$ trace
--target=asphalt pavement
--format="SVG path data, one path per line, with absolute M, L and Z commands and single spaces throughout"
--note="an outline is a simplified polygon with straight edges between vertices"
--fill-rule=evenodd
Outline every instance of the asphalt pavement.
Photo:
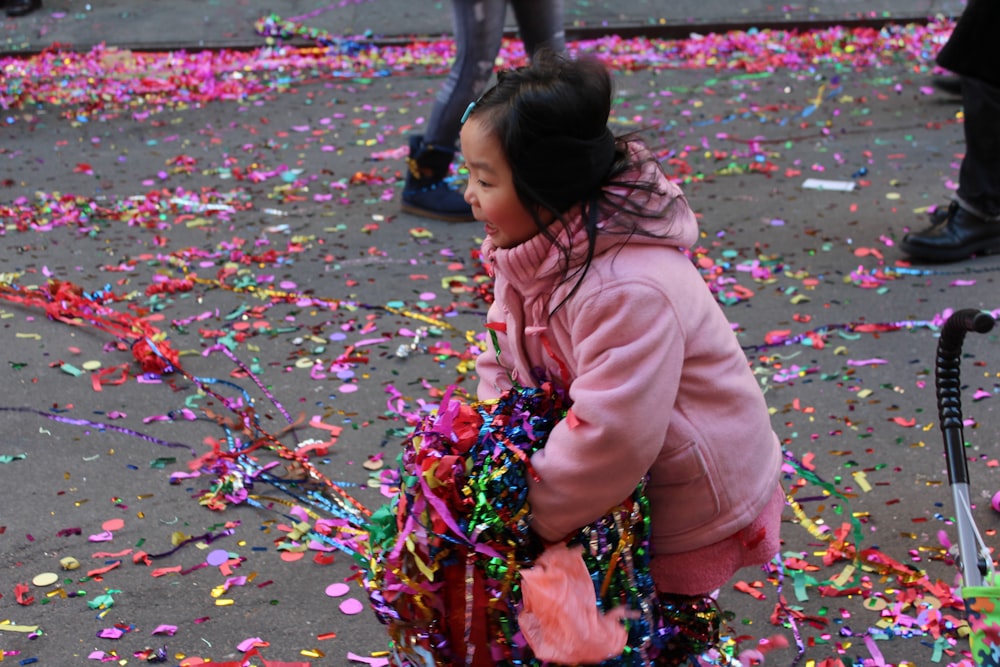
M 261 2 L 254 0 L 44 0 L 43 9 L 20 19 L 4 21 L 0 48 L 7 52 L 38 51 L 56 43 L 83 51 L 99 44 L 132 49 L 255 48 L 263 44 L 258 27 L 261 18 L 275 16 L 305 29 L 307 41 L 314 36 L 352 37 L 364 40 L 406 40 L 415 35 L 440 36 L 451 31 L 450 5 L 447 1 L 377 0 L 340 0 L 330 3 L 309 3 L 296 0 Z M 626 3 L 609 0 L 565 0 L 567 32 L 571 38 L 610 34 L 681 38 L 692 32 L 779 26 L 803 28 L 827 25 L 881 25 L 887 22 L 907 23 L 937 16 L 956 16 L 964 5 L 963 0 L 882 0 L 876 4 L 862 0 L 825 0 L 795 3 L 778 3 L 765 0 L 751 0 L 735 4 L 719 0 L 635 0 Z M 303 43 L 293 34 L 281 41 Z M 507 26 L 512 32 L 516 25 L 511 17 Z
M 428 221 L 398 212 L 407 136 L 426 121 L 449 54 L 447 3 L 341 1 L 330 6 L 242 1 L 79 3 L 73 0 L 3 24 L 0 148 L 0 332 L 3 386 L 0 408 L 0 659 L 12 665 L 168 664 L 385 665 L 386 631 L 373 617 L 357 579 L 367 565 L 330 544 L 331 522 L 356 523 L 391 494 L 393 459 L 406 432 L 453 386 L 470 391 L 489 283 L 476 257 L 482 226 Z M 777 634 L 790 646 L 767 654 L 767 665 L 954 665 L 967 645 L 957 574 L 953 507 L 936 411 L 934 371 L 939 328 L 951 309 L 974 308 L 1000 314 L 996 291 L 1000 259 L 986 256 L 948 265 L 909 264 L 894 244 L 953 192 L 963 149 L 960 101 L 932 89 L 933 56 L 961 5 L 947 2 L 827 2 L 802 4 L 658 2 L 567 2 L 568 29 L 578 48 L 598 53 L 616 73 L 615 131 L 641 131 L 699 215 L 703 237 L 691 254 L 730 320 L 763 389 L 788 456 L 784 482 L 795 502 L 785 509 L 781 563 L 745 570 L 721 593 L 729 639 L 743 650 Z M 998 488 L 1000 349 L 993 333 L 967 338 L 962 363 L 965 428 L 977 524 L 991 545 L 1000 521 L 990 502 Z M 524 58 L 513 40 L 501 54 L 507 63 Z M 248 442 L 259 447 L 237 459 L 224 453 Z M 174 351 L 175 373 L 154 372 Z M 288 459 L 303 446 L 310 470 Z M 261 34 L 266 25 L 283 25 L 285 34 Z

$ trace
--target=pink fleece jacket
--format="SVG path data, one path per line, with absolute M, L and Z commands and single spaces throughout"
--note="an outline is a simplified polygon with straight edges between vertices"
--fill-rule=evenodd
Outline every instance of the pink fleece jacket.
M 550 318 L 549 311 L 565 297 L 576 281 L 563 282 L 562 258 L 543 234 L 512 248 L 500 249 L 485 241 L 482 254 L 495 278 L 495 300 L 487 314 L 488 325 L 496 332 L 500 350 L 489 349 L 478 358 L 479 398 L 491 400 L 514 383 L 536 387 L 540 378 L 568 384 L 572 413 L 554 428 L 545 447 L 531 458 L 540 480 L 528 490 L 535 531 L 545 539 L 557 540 L 600 517 L 630 494 L 641 478 L 649 472 L 648 496 L 651 504 L 654 575 L 661 592 L 702 593 L 720 585 L 739 567 L 748 564 L 738 557 L 717 573 L 718 564 L 704 562 L 705 572 L 683 573 L 686 583 L 668 579 L 669 561 L 691 565 L 688 557 L 724 547 L 737 553 L 749 538 L 760 548 L 761 536 L 744 535 L 759 516 L 770 531 L 765 545 L 776 546 L 780 504 L 773 510 L 781 462 L 780 446 L 770 424 L 766 403 L 729 322 L 683 248 L 694 245 L 699 237 L 695 217 L 679 188 L 668 181 L 655 162 L 647 162 L 639 177 L 659 183 L 661 196 L 638 191 L 623 193 L 667 213 L 663 219 L 643 220 L 644 227 L 668 238 L 599 234 L 594 259 L 577 291 Z M 586 239 L 581 219 L 574 220 L 562 238 L 582 254 Z

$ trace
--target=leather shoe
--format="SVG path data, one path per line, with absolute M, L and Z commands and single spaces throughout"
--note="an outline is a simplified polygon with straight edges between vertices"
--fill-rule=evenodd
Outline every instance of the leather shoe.
M 42 0 L 8 0 L 5 4 L 7 17 L 18 17 L 26 15 L 41 8 L 42 4 Z
M 942 206 L 937 206 L 934 211 L 929 213 L 928 216 L 932 226 L 935 226 L 946 222 L 950 214 L 951 209 L 951 205 L 946 207 Z M 957 203 L 953 204 L 957 206 Z
M 964 209 L 956 202 L 952 202 L 943 218 L 937 212 L 931 216 L 932 225 L 925 230 L 905 235 L 899 244 L 901 250 L 916 259 L 945 262 L 956 261 L 967 258 L 973 255 L 1000 252 L 1000 223 L 986 220 Z

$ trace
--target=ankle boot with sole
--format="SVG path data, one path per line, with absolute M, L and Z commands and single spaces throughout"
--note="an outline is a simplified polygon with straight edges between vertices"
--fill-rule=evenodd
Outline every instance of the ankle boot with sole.
M 452 189 L 445 180 L 454 156 L 455 150 L 425 144 L 421 135 L 412 135 L 409 141 L 410 155 L 407 160 L 408 172 L 402 195 L 401 211 L 423 217 L 452 222 L 462 222 L 475 220 L 471 208 L 459 191 Z

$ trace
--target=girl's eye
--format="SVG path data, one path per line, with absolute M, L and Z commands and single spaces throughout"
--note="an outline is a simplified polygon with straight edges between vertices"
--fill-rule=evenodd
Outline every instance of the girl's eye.
M 490 187 L 490 184 L 485 181 L 481 179 L 477 179 L 477 183 L 482 187 Z

